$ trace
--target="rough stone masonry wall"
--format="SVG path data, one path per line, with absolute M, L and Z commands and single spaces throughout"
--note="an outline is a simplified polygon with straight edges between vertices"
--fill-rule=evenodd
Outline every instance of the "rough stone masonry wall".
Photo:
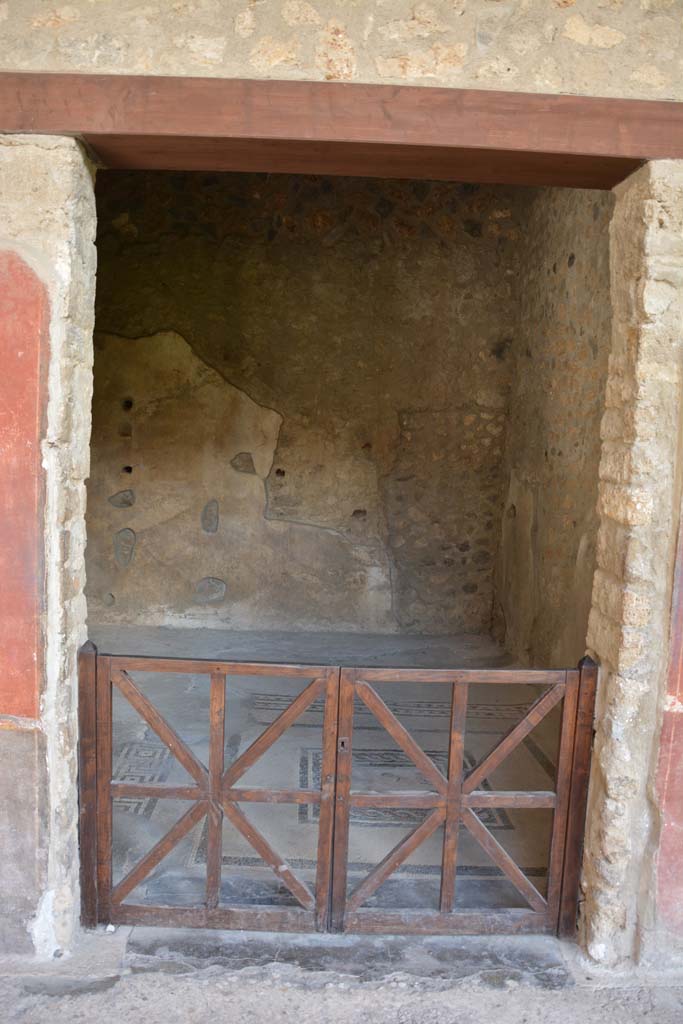
M 33 599 L 39 626 L 37 638 L 28 615 L 20 630 L 21 644 L 2 643 L 2 678 L 14 678 L 17 691 L 0 700 L 0 949 L 17 954 L 31 949 L 48 956 L 69 946 L 78 917 L 78 814 L 76 788 L 76 650 L 85 637 L 84 562 L 85 532 L 85 478 L 88 472 L 95 263 L 95 205 L 91 172 L 77 143 L 66 138 L 0 136 L 0 250 L 24 270 L 29 317 L 36 315 L 34 281 L 46 291 L 47 337 L 19 330 L 22 295 L 15 296 L 11 357 L 24 355 L 27 375 L 35 360 L 35 348 L 44 343 L 47 379 L 34 378 L 31 415 L 14 403 L 21 389 L 4 396 L 1 421 L 3 448 L 11 451 L 15 437 L 24 435 L 39 454 L 43 473 L 32 468 L 35 503 L 27 502 L 24 516 L 9 526 L 3 517 L 3 567 L 16 547 L 35 546 L 38 566 L 27 562 L 22 572 L 2 582 L 20 597 L 25 592 Z M 2 486 L 20 486 L 21 459 L 7 462 L 17 474 Z M 25 670 L 27 653 L 37 672 Z M 15 671 L 17 658 L 24 669 L 18 678 Z
M 499 536 L 503 493 L 502 446 L 516 314 L 516 269 L 523 191 L 462 185 L 270 176 L 102 172 L 98 178 L 99 254 L 92 469 L 88 503 L 88 599 L 90 622 L 226 625 L 236 628 L 298 628 L 439 633 L 489 631 L 492 605 L 492 569 Z
M 355 81 L 517 90 L 521 91 L 683 99 L 683 78 L 680 71 L 681 22 L 680 0 L 426 0 L 224 0 L 122 0 L 115 2 L 22 0 L 0 0 L 0 67 L 7 69 L 233 77 Z
M 609 263 L 609 223 L 614 201 L 609 193 L 558 189 L 535 190 L 525 220 L 520 258 L 519 315 L 506 442 L 507 491 L 496 577 L 496 629 L 507 648 L 521 663 L 549 667 L 574 665 L 584 654 L 592 588 L 598 520 L 597 499 L 600 430 L 611 337 L 611 313 Z
M 647 165 L 617 188 L 611 235 L 613 327 L 600 472 L 597 562 L 588 643 L 602 662 L 585 854 L 583 928 L 588 951 L 598 960 L 611 961 L 637 953 L 660 964 L 675 951 L 672 936 L 667 940 L 660 926 L 667 913 L 667 901 L 679 898 L 680 888 L 671 888 L 656 901 L 657 858 L 662 821 L 667 819 L 667 785 L 656 788 L 657 751 L 663 712 L 681 714 L 680 702 L 665 703 L 674 551 L 680 513 L 681 417 L 683 290 L 683 163 L 662 161 Z M 680 887 L 680 842 L 676 876 Z

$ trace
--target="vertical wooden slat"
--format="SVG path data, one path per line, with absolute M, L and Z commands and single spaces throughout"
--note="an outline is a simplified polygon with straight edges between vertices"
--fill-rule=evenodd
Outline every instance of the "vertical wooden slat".
M 222 862 L 222 837 L 223 825 L 222 784 L 224 767 L 226 677 L 224 673 L 211 673 L 210 686 L 209 780 L 209 794 L 207 824 L 207 853 L 206 902 L 207 911 L 215 909 L 219 903 Z
M 354 670 L 342 669 L 340 674 L 338 726 L 336 760 L 336 787 L 334 833 L 331 925 L 333 930 L 339 931 L 343 929 L 346 895 L 350 805 L 349 797 L 351 788 L 353 724 L 356 674 Z
M 316 881 L 316 926 L 319 931 L 326 930 L 329 922 L 332 866 L 332 850 L 334 835 L 335 789 L 335 775 L 337 752 L 337 726 L 339 699 L 339 686 L 340 668 L 331 668 L 327 674 L 322 743 L 321 784 Z
M 549 923 L 554 927 L 557 921 L 563 871 L 574 745 L 579 688 L 579 672 L 575 670 L 566 671 L 566 680 L 561 723 L 558 758 L 556 772 L 556 805 L 554 809 L 548 867 L 547 894 Z
M 571 770 L 571 788 L 567 820 L 564 866 L 559 904 L 558 936 L 569 938 L 575 938 L 584 833 L 589 781 L 598 666 L 591 658 L 586 657 L 579 663 L 580 677 L 574 746 Z
M 108 656 L 98 657 L 97 666 L 97 864 L 98 920 L 105 923 L 109 921 L 112 881 L 112 809 L 110 784 L 112 775 L 112 699 L 111 660 Z
M 458 836 L 461 819 L 461 806 L 464 748 L 464 735 L 467 711 L 468 691 L 468 684 L 453 684 L 452 693 L 448 761 L 448 785 L 443 847 L 440 900 L 440 911 L 445 914 L 453 910 L 455 895 Z
M 80 855 L 81 922 L 85 928 L 94 928 L 97 923 L 97 720 L 97 648 L 89 640 L 80 649 L 78 655 L 79 761 L 79 829 Z

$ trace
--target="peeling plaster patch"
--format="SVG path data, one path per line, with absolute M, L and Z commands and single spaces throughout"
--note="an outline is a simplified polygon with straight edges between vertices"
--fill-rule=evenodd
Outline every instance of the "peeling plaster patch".
M 42 894 L 35 918 L 30 924 L 29 928 L 36 955 L 40 959 L 52 959 L 60 947 L 55 930 L 55 891 L 49 890 Z
M 588 47 L 595 47 L 601 49 L 610 49 L 622 43 L 626 38 L 625 34 L 618 30 L 606 25 L 587 22 L 582 15 L 578 14 L 568 18 L 563 30 L 563 35 L 577 44 Z
M 125 489 L 117 492 L 108 498 L 109 503 L 114 507 L 120 509 L 132 507 L 135 503 L 135 492 L 131 489 Z
M 215 499 L 211 499 L 204 507 L 201 514 L 201 524 L 203 531 L 209 534 L 216 534 L 219 524 L 219 502 Z
M 251 474 L 256 474 L 256 471 L 252 454 L 249 452 L 240 452 L 232 459 L 230 464 L 236 472 Z
M 114 540 L 114 551 L 116 562 L 122 567 L 127 567 L 131 564 L 134 554 L 136 543 L 136 535 L 134 531 L 128 528 L 124 528 L 116 533 Z
M 667 694 L 664 704 L 664 711 L 673 713 L 683 714 L 683 703 L 675 694 Z
M 226 582 L 221 579 L 213 577 L 205 577 L 198 582 L 195 588 L 195 602 L 201 604 L 214 604 L 222 602 L 225 599 L 227 588 Z

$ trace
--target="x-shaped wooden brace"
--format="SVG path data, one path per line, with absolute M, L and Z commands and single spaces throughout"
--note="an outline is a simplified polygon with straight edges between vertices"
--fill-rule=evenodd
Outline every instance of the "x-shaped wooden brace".
M 494 807 L 555 807 L 555 792 L 536 792 L 484 791 L 477 788 L 512 752 L 564 696 L 565 684 L 557 684 L 538 698 L 525 715 L 496 745 L 485 758 L 464 777 L 463 772 L 463 743 L 467 704 L 467 684 L 453 685 L 447 778 L 440 772 L 371 686 L 363 681 L 356 681 L 354 690 L 375 717 L 437 792 L 434 808 L 421 824 L 395 846 L 351 894 L 347 902 L 347 912 L 356 911 L 379 887 L 441 824 L 445 824 L 440 902 L 441 912 L 452 912 L 455 898 L 458 828 L 461 821 L 490 858 L 527 901 L 534 911 L 543 912 L 547 909 L 547 902 L 474 812 L 473 808 Z M 392 794 L 389 799 L 395 798 L 395 806 L 400 806 L 400 794 Z
M 239 801 L 249 800 L 269 802 L 320 802 L 320 791 L 236 789 L 235 784 L 246 772 L 325 690 L 326 680 L 315 678 L 228 769 L 224 770 L 225 673 L 211 673 L 209 769 L 202 764 L 125 671 L 115 671 L 112 675 L 113 683 L 162 741 L 195 781 L 195 786 L 112 784 L 112 796 L 145 796 L 170 797 L 195 801 L 189 809 L 112 891 L 112 903 L 121 903 L 154 869 L 206 814 L 208 819 L 206 904 L 208 909 L 216 908 L 219 899 L 222 856 L 222 822 L 224 814 L 306 910 L 315 910 L 315 898 L 308 886 L 298 878 L 237 805 Z

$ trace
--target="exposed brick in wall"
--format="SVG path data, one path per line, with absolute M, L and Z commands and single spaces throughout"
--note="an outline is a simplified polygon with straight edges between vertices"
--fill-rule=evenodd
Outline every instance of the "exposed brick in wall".
M 507 647 L 522 663 L 557 667 L 575 664 L 584 654 L 591 597 L 598 518 L 596 512 L 601 420 L 611 336 L 611 315 L 609 265 L 609 222 L 613 206 L 611 194 L 564 189 L 535 190 L 526 216 L 519 260 L 519 311 L 506 441 L 507 489 L 497 573 L 496 627 Z
M 516 321 L 516 274 L 525 190 L 439 183 L 285 176 L 103 173 L 98 178 L 100 224 L 92 477 L 89 484 L 88 596 L 91 621 L 432 633 L 489 631 L 492 602 L 492 570 L 499 537 L 503 486 L 502 443 Z
M 0 603 L 0 780 L 0 876 L 4 882 L 0 914 L 0 949 L 9 952 L 33 950 L 48 956 L 71 943 L 78 916 L 78 852 L 76 778 L 76 650 L 85 637 L 84 567 L 85 525 L 85 477 L 88 471 L 94 290 L 94 200 L 91 174 L 78 144 L 72 139 L 0 135 L 0 348 L 2 367 L 0 386 L 0 427 L 4 439 L 12 442 L 1 464 L 11 470 L 10 480 L 3 479 L 0 556 L 3 572 Z
M 662 825 L 666 839 L 659 868 L 670 876 L 673 841 L 680 861 L 681 843 L 674 838 L 679 808 L 663 767 L 658 795 L 654 785 L 661 720 L 665 705 L 673 563 L 680 504 L 680 453 L 683 292 L 683 163 L 661 161 L 647 165 L 617 189 L 611 237 L 613 328 L 605 413 L 602 421 L 603 453 L 600 465 L 599 513 L 601 520 L 597 548 L 597 564 L 588 641 L 602 664 L 586 846 L 584 932 L 589 952 L 597 959 L 608 961 L 634 954 L 655 954 L 658 913 L 667 916 L 665 903 L 676 898 L 673 891 L 660 890 L 661 906 L 655 905 L 657 852 Z M 671 716 L 681 717 L 675 694 L 670 694 L 662 749 L 665 765 L 681 735 Z
M 414 84 L 556 93 L 683 98 L 683 83 L 679 64 L 682 26 L 679 0 L 483 0 L 368 0 L 353 3 L 340 0 L 182 0 L 173 3 L 126 0 L 109 3 L 75 0 L 67 4 L 31 0 L 0 0 L 0 67 L 11 69 L 258 78 L 262 77 Z

